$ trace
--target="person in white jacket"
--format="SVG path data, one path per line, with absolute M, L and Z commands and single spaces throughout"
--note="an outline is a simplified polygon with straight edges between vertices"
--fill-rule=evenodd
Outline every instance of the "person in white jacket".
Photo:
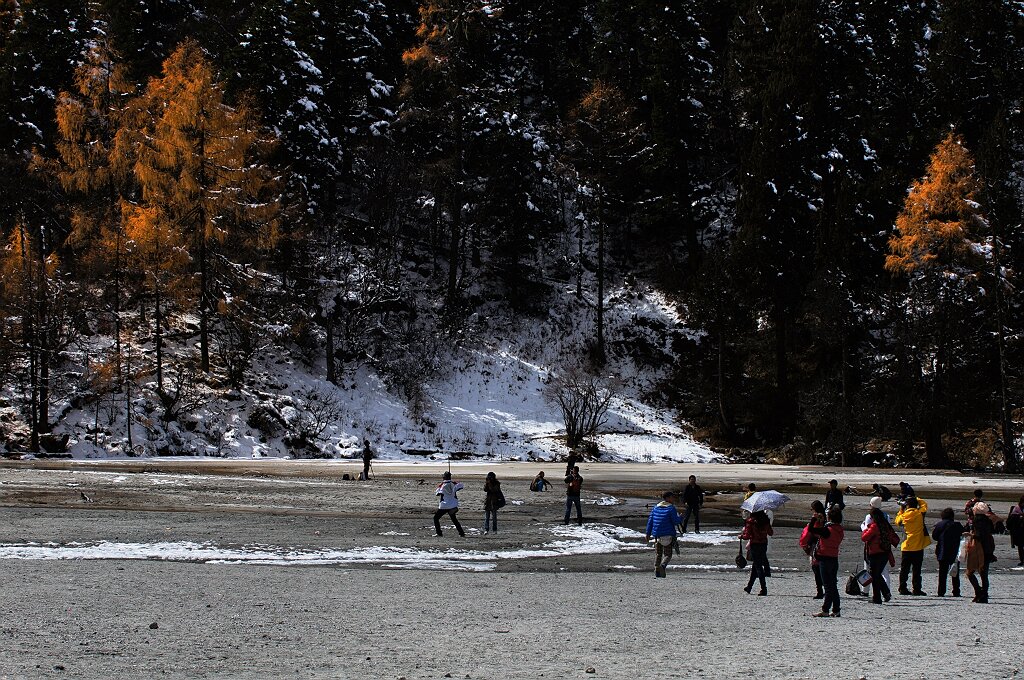
M 436 490 L 435 495 L 440 497 L 438 508 L 434 515 L 433 521 L 437 536 L 443 536 L 439 520 L 447 514 L 451 519 L 460 536 L 465 536 L 464 530 L 456 516 L 459 505 L 457 492 L 464 488 L 462 483 L 453 481 L 450 471 L 446 471 L 443 475 L 443 480 Z

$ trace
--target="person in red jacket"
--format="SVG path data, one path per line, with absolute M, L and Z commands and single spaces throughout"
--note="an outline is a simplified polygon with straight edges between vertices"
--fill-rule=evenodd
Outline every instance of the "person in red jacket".
M 844 537 L 844 530 L 842 524 L 842 509 L 837 505 L 833 505 L 828 512 L 828 521 L 823 527 L 811 526 L 810 530 L 818 539 L 816 554 L 825 594 L 821 611 L 814 617 L 840 617 L 840 598 L 838 586 L 839 552 L 841 543 Z
M 746 522 L 739 538 L 749 540 L 751 563 L 751 571 L 748 584 L 744 589 L 747 593 L 751 593 L 755 579 L 759 579 L 761 588 L 758 594 L 760 596 L 767 596 L 767 591 L 765 578 L 770 567 L 767 556 L 768 537 L 774 534 L 768 514 L 763 511 L 753 512 Z
M 891 598 L 891 592 L 882 575 L 883 568 L 887 563 L 891 566 L 895 566 L 895 560 L 892 554 L 892 547 L 898 539 L 884 512 L 875 507 L 870 514 L 870 522 L 862 533 L 861 538 L 865 545 L 865 552 L 868 558 L 873 597 L 872 601 L 876 604 L 881 604 L 883 600 L 887 603 Z

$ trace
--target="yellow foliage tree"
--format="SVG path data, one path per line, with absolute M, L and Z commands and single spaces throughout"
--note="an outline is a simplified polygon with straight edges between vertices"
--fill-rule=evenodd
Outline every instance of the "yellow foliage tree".
M 59 137 L 56 144 L 59 155 L 56 171 L 64 190 L 73 196 L 72 229 L 66 245 L 79 253 L 84 263 L 94 271 L 108 273 L 111 278 L 112 316 L 115 341 L 115 363 L 120 377 L 121 302 L 124 277 L 124 228 L 121 208 L 134 183 L 131 170 L 134 153 L 132 109 L 130 103 L 134 89 L 105 42 L 100 41 L 93 43 L 75 76 L 76 93 L 62 92 L 57 99 L 56 116 Z
M 149 224 L 161 223 L 164 237 L 180 233 L 198 271 L 198 308 L 200 320 L 200 358 L 202 371 L 209 371 L 210 316 L 215 313 L 212 264 L 215 248 L 229 239 L 243 247 L 264 247 L 277 239 L 278 182 L 263 160 L 275 143 L 260 126 L 252 109 L 244 103 L 233 107 L 226 104 L 223 84 L 216 79 L 211 64 L 196 41 L 187 40 L 164 63 L 162 77 L 151 79 L 144 95 L 148 116 L 134 172 L 142 190 L 143 203 L 148 207 L 138 218 Z
M 923 269 L 953 266 L 973 259 L 977 251 L 974 240 L 977 231 L 984 223 L 976 198 L 982 186 L 975 172 L 974 161 L 959 135 L 950 132 L 931 155 L 926 175 L 912 184 L 903 208 L 896 221 L 897 233 L 889 239 L 890 254 L 886 258 L 885 266 L 888 271 L 899 274 L 910 274 Z
M 971 313 L 973 294 L 991 250 L 982 233 L 988 226 L 977 200 L 982 188 L 973 159 L 959 134 L 949 133 L 931 155 L 925 176 L 912 184 L 896 222 L 896 233 L 890 239 L 885 268 L 894 274 L 907 276 L 911 284 L 904 308 L 911 330 L 905 348 L 913 358 L 914 373 L 925 395 L 923 422 L 926 453 L 929 465 L 944 468 L 948 463 L 942 440 L 948 422 L 947 375 L 956 361 L 956 338 L 963 337 L 965 328 L 975 326 Z

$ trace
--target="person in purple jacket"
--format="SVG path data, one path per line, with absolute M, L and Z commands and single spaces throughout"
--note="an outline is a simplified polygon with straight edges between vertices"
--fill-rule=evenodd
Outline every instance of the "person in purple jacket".
M 653 507 L 649 516 L 646 532 L 646 541 L 656 540 L 656 553 L 655 576 L 661 578 L 666 577 L 666 566 L 670 562 L 675 544 L 677 533 L 676 528 L 681 522 L 675 503 L 677 499 L 676 493 L 672 491 L 663 492 L 663 500 Z

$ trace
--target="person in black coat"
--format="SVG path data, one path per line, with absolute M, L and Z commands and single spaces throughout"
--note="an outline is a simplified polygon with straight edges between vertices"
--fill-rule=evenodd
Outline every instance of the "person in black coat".
M 682 499 L 686 509 L 682 521 L 682 533 L 685 533 L 688 522 L 692 514 L 694 518 L 695 533 L 700 533 L 700 510 L 704 502 L 704 493 L 702 488 L 696 484 L 696 476 L 690 475 L 688 484 L 684 489 L 682 493 Z
M 826 492 L 824 504 L 827 513 L 832 507 L 837 507 L 842 511 L 845 507 L 845 503 L 843 493 L 838 487 L 838 481 L 834 479 L 829 481 L 829 490 Z
M 951 569 L 957 562 L 961 537 L 965 530 L 963 525 L 955 520 L 954 510 L 946 507 L 941 514 L 941 519 L 932 529 L 931 536 L 936 545 L 936 556 L 939 562 L 938 583 L 938 596 L 942 597 L 946 594 L 947 575 L 950 575 Z M 959 567 L 952 568 L 951 581 L 953 597 L 960 597 L 960 588 Z
M 876 495 L 881 498 L 882 501 L 888 501 L 892 498 L 892 494 L 890 490 L 886 487 L 875 482 L 872 487 L 875 494 Z

